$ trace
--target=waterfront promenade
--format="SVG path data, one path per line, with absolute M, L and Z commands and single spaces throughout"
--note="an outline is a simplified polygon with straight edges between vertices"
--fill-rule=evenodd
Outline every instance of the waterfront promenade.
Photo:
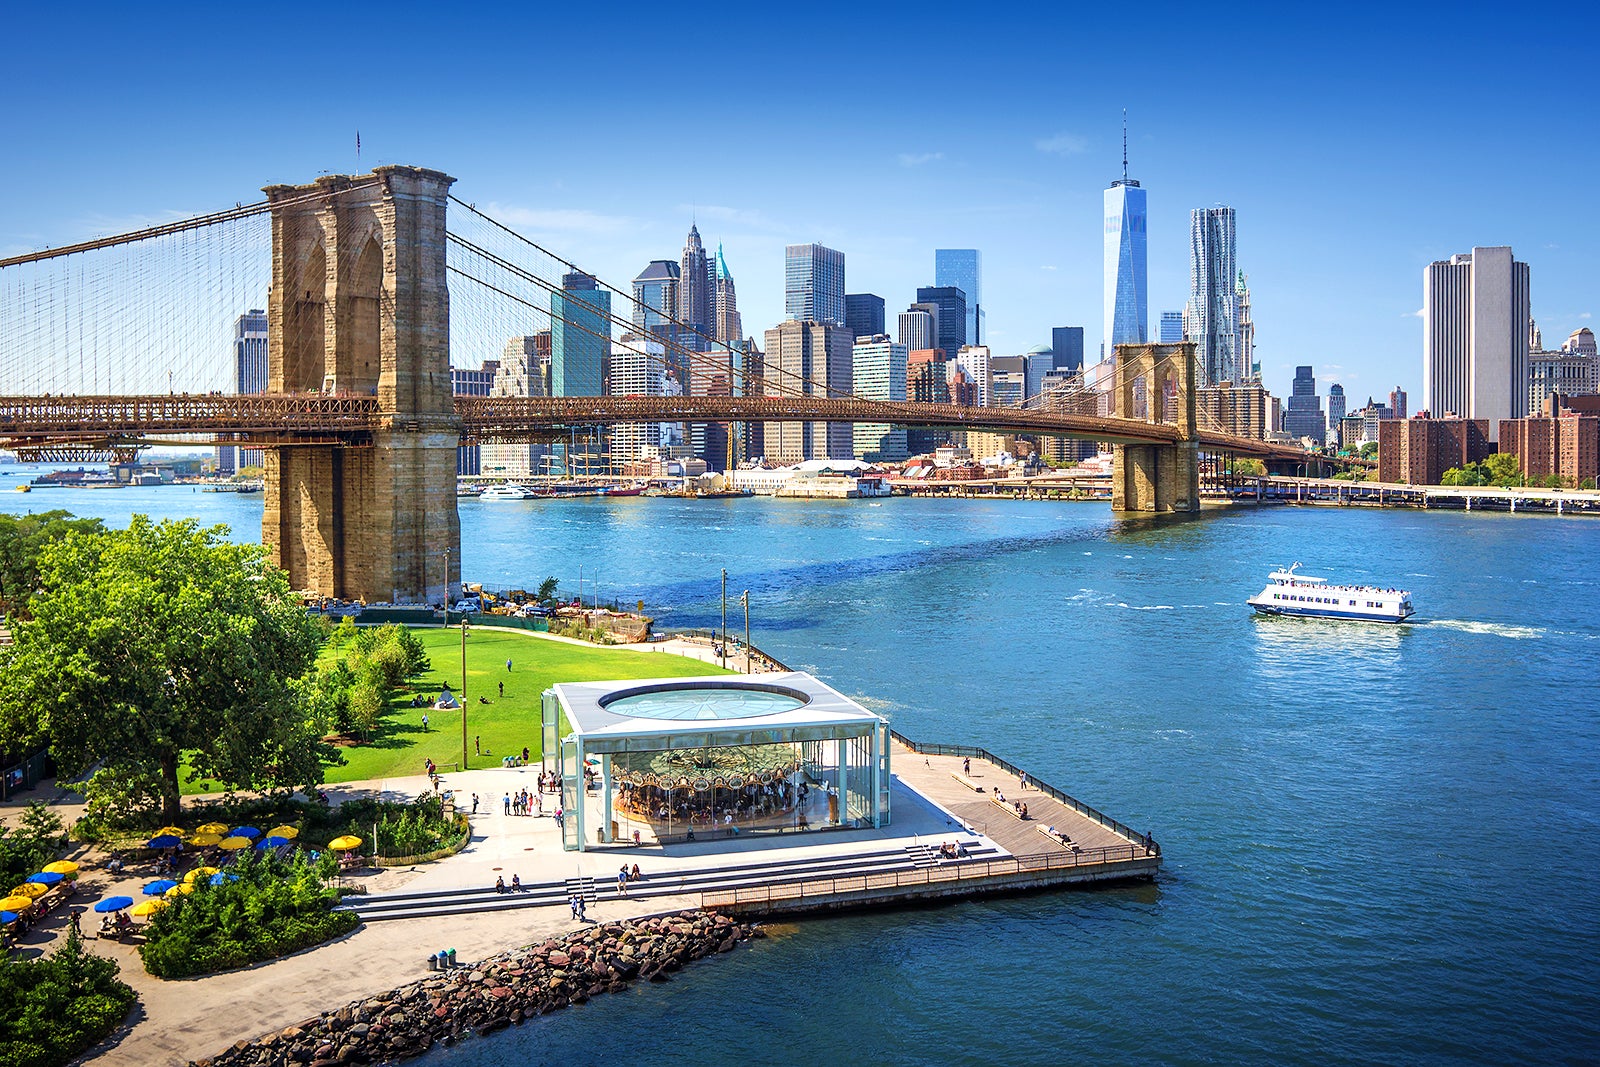
M 967 776 L 960 756 L 917 754 L 897 741 L 893 755 L 893 821 L 889 827 L 767 835 L 704 835 L 693 843 L 623 845 L 583 854 L 562 851 L 554 817 L 504 815 L 500 797 L 534 784 L 539 767 L 486 769 L 444 775 L 442 784 L 470 812 L 472 792 L 481 798 L 467 848 L 444 861 L 351 873 L 345 881 L 365 891 L 350 902 L 368 920 L 344 939 L 279 960 L 200 979 L 166 982 L 144 973 L 135 944 L 90 939 L 89 949 L 116 958 L 141 999 L 132 1030 L 94 1059 L 109 1066 L 179 1063 L 216 1053 L 235 1041 L 286 1028 L 331 1008 L 392 988 L 426 973 L 425 955 L 452 947 L 464 963 L 579 927 L 566 904 L 568 880 L 593 880 L 587 920 L 605 922 L 715 904 L 719 886 L 763 891 L 822 877 L 840 879 L 871 870 L 879 891 L 850 903 L 862 907 L 911 899 L 894 887 L 932 868 L 948 875 L 1022 857 L 1131 846 L 1129 840 L 989 761 L 973 759 Z M 137 897 L 150 872 L 132 871 L 116 880 L 95 866 L 96 854 L 81 850 L 86 866 L 77 906 L 114 893 Z M 409 797 L 430 788 L 425 775 L 331 786 L 335 803 L 359 796 Z M 64 911 L 23 937 L 22 954 L 51 950 L 66 921 Z M 390 918 L 380 913 L 384 900 L 452 901 L 429 914 Z M 516 874 L 527 889 L 521 896 L 493 894 L 494 879 Z M 621 893 L 616 870 L 638 863 L 644 878 Z M 1001 809 L 996 792 L 1029 805 L 1028 821 Z M 936 850 L 945 843 L 961 846 L 968 860 L 953 864 L 938 859 Z M 953 895 L 983 893 L 982 879 L 962 878 Z M 1049 824 L 1070 838 L 1071 846 L 1038 831 Z M 961 783 L 959 773 L 983 792 Z

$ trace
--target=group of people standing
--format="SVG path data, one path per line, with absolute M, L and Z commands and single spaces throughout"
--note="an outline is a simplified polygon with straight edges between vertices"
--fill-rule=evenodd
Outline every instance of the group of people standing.
M 542 815 L 542 798 L 538 793 L 530 791 L 524 788 L 514 793 L 506 792 L 503 797 L 504 814 L 509 815 L 527 816 L 537 814 Z

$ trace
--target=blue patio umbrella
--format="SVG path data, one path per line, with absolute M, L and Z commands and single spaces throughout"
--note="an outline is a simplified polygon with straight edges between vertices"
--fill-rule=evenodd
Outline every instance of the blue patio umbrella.
M 141 891 L 145 895 L 155 896 L 164 894 L 179 883 L 170 879 L 162 879 L 146 884 Z
M 259 849 L 274 848 L 291 843 L 290 839 L 275 835 L 264 838 L 254 846 Z
M 114 896 L 100 900 L 93 905 L 93 910 L 100 913 L 115 912 L 131 907 L 134 902 L 130 896 Z
M 9 911 L 0 911 L 0 925 L 7 925 L 17 920 L 18 916 L 17 913 Z
M 227 881 L 238 881 L 238 875 L 223 872 L 219 872 L 212 875 L 210 879 L 210 884 L 215 885 L 220 885 Z
M 64 876 L 55 872 L 40 872 L 30 876 L 26 881 L 41 884 L 48 886 L 53 886 L 62 881 Z
M 232 829 L 227 836 L 244 837 L 254 840 L 262 836 L 262 831 L 256 828 L 248 826 L 243 826 Z
M 181 838 L 175 835 L 168 834 L 164 834 L 151 838 L 147 843 L 147 847 L 154 849 L 163 849 L 177 847 L 183 843 Z

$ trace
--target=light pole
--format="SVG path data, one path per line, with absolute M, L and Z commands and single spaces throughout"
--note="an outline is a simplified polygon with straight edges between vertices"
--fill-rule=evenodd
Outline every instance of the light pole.
M 451 552 L 449 548 L 444 549 L 445 565 L 445 571 L 442 589 L 443 604 L 447 622 L 450 605 L 449 565 Z
M 467 637 L 469 625 L 464 613 L 461 622 L 461 635 L 462 639 L 461 654 L 462 675 L 461 696 L 462 738 L 462 756 L 461 767 L 464 772 L 467 768 L 467 674 L 466 655 Z
M 721 666 L 725 671 L 727 663 L 727 643 L 728 639 L 727 620 L 727 569 L 722 567 L 721 574 L 722 621 L 721 626 Z
M 745 639 L 746 673 L 752 673 L 752 653 L 750 641 L 749 604 L 748 599 L 749 591 L 745 590 L 741 595 L 741 601 L 744 607 L 745 625 Z

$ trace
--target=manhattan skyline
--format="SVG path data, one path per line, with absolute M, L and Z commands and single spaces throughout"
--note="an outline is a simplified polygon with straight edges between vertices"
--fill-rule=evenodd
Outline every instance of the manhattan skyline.
M 1023 35 L 1012 20 L 963 23 L 964 54 L 981 76 L 937 103 L 926 85 L 841 58 L 817 58 L 819 78 L 803 90 L 776 79 L 746 79 L 718 105 L 719 139 L 698 164 L 640 168 L 641 145 L 627 130 L 628 102 L 651 55 L 757 56 L 792 33 L 777 17 L 743 10 L 697 36 L 669 25 L 595 44 L 607 59 L 598 78 L 588 50 L 542 50 L 537 74 L 483 60 L 482 19 L 436 19 L 427 35 L 399 35 L 365 73 L 350 48 L 331 59 L 305 36 L 261 54 L 273 76 L 240 78 L 237 46 L 260 22 L 228 11 L 177 21 L 94 4 L 65 17 L 18 11 L 12 39 L 69 42 L 74 76 L 56 78 L 45 50 L 17 50 L 14 100 L 0 126 L 14 163 L 0 214 L 0 255 L 21 252 L 259 199 L 259 186 L 398 161 L 439 168 L 459 178 L 455 192 L 623 290 L 650 260 L 676 257 L 691 222 L 738 274 L 745 333 L 756 336 L 783 319 L 784 246 L 816 242 L 846 254 L 851 291 L 879 293 L 896 310 L 933 282 L 935 248 L 978 248 L 984 259 L 986 338 L 997 355 L 1025 352 L 1065 324 L 1102 337 L 1102 190 L 1121 173 L 1121 108 L 1128 108 L 1130 172 L 1149 194 L 1149 326 L 1187 299 L 1189 212 L 1223 203 L 1238 211 L 1238 265 L 1249 275 L 1264 383 L 1286 396 L 1294 365 L 1314 365 L 1320 388 L 1337 380 L 1354 399 L 1400 386 L 1421 396 L 1421 275 L 1427 264 L 1473 246 L 1511 245 L 1532 270 L 1532 311 L 1547 339 L 1589 324 L 1600 289 L 1592 252 L 1600 235 L 1592 193 L 1594 95 L 1531 78 L 1482 83 L 1459 76 L 1461 64 L 1482 53 L 1536 55 L 1556 30 L 1585 29 L 1587 14 L 1480 27 L 1470 14 L 1385 13 L 1381 39 L 1360 12 L 1326 25 L 1295 14 L 1233 26 L 1249 59 L 1223 87 L 1172 74 L 1189 53 L 1179 9 L 1156 6 L 1135 46 L 1119 51 L 1115 15 L 1034 12 Z M 566 10 L 530 15 L 476 8 L 506 35 L 578 33 L 584 19 Z M 827 134 L 801 149 L 783 125 L 803 91 Z M 849 35 L 895 39 L 894 13 L 852 12 Z M 371 27 L 355 14 L 319 14 L 319 33 L 362 37 Z M 844 9 L 817 4 L 816 34 L 846 23 Z M 1078 41 L 1051 63 L 1038 63 L 1034 41 Z M 1196 124 L 1195 113 L 1228 114 L 1227 123 Z M 582 84 L 584 107 L 569 108 L 573 85 Z M 129 53 L 162 59 L 128 66 Z

